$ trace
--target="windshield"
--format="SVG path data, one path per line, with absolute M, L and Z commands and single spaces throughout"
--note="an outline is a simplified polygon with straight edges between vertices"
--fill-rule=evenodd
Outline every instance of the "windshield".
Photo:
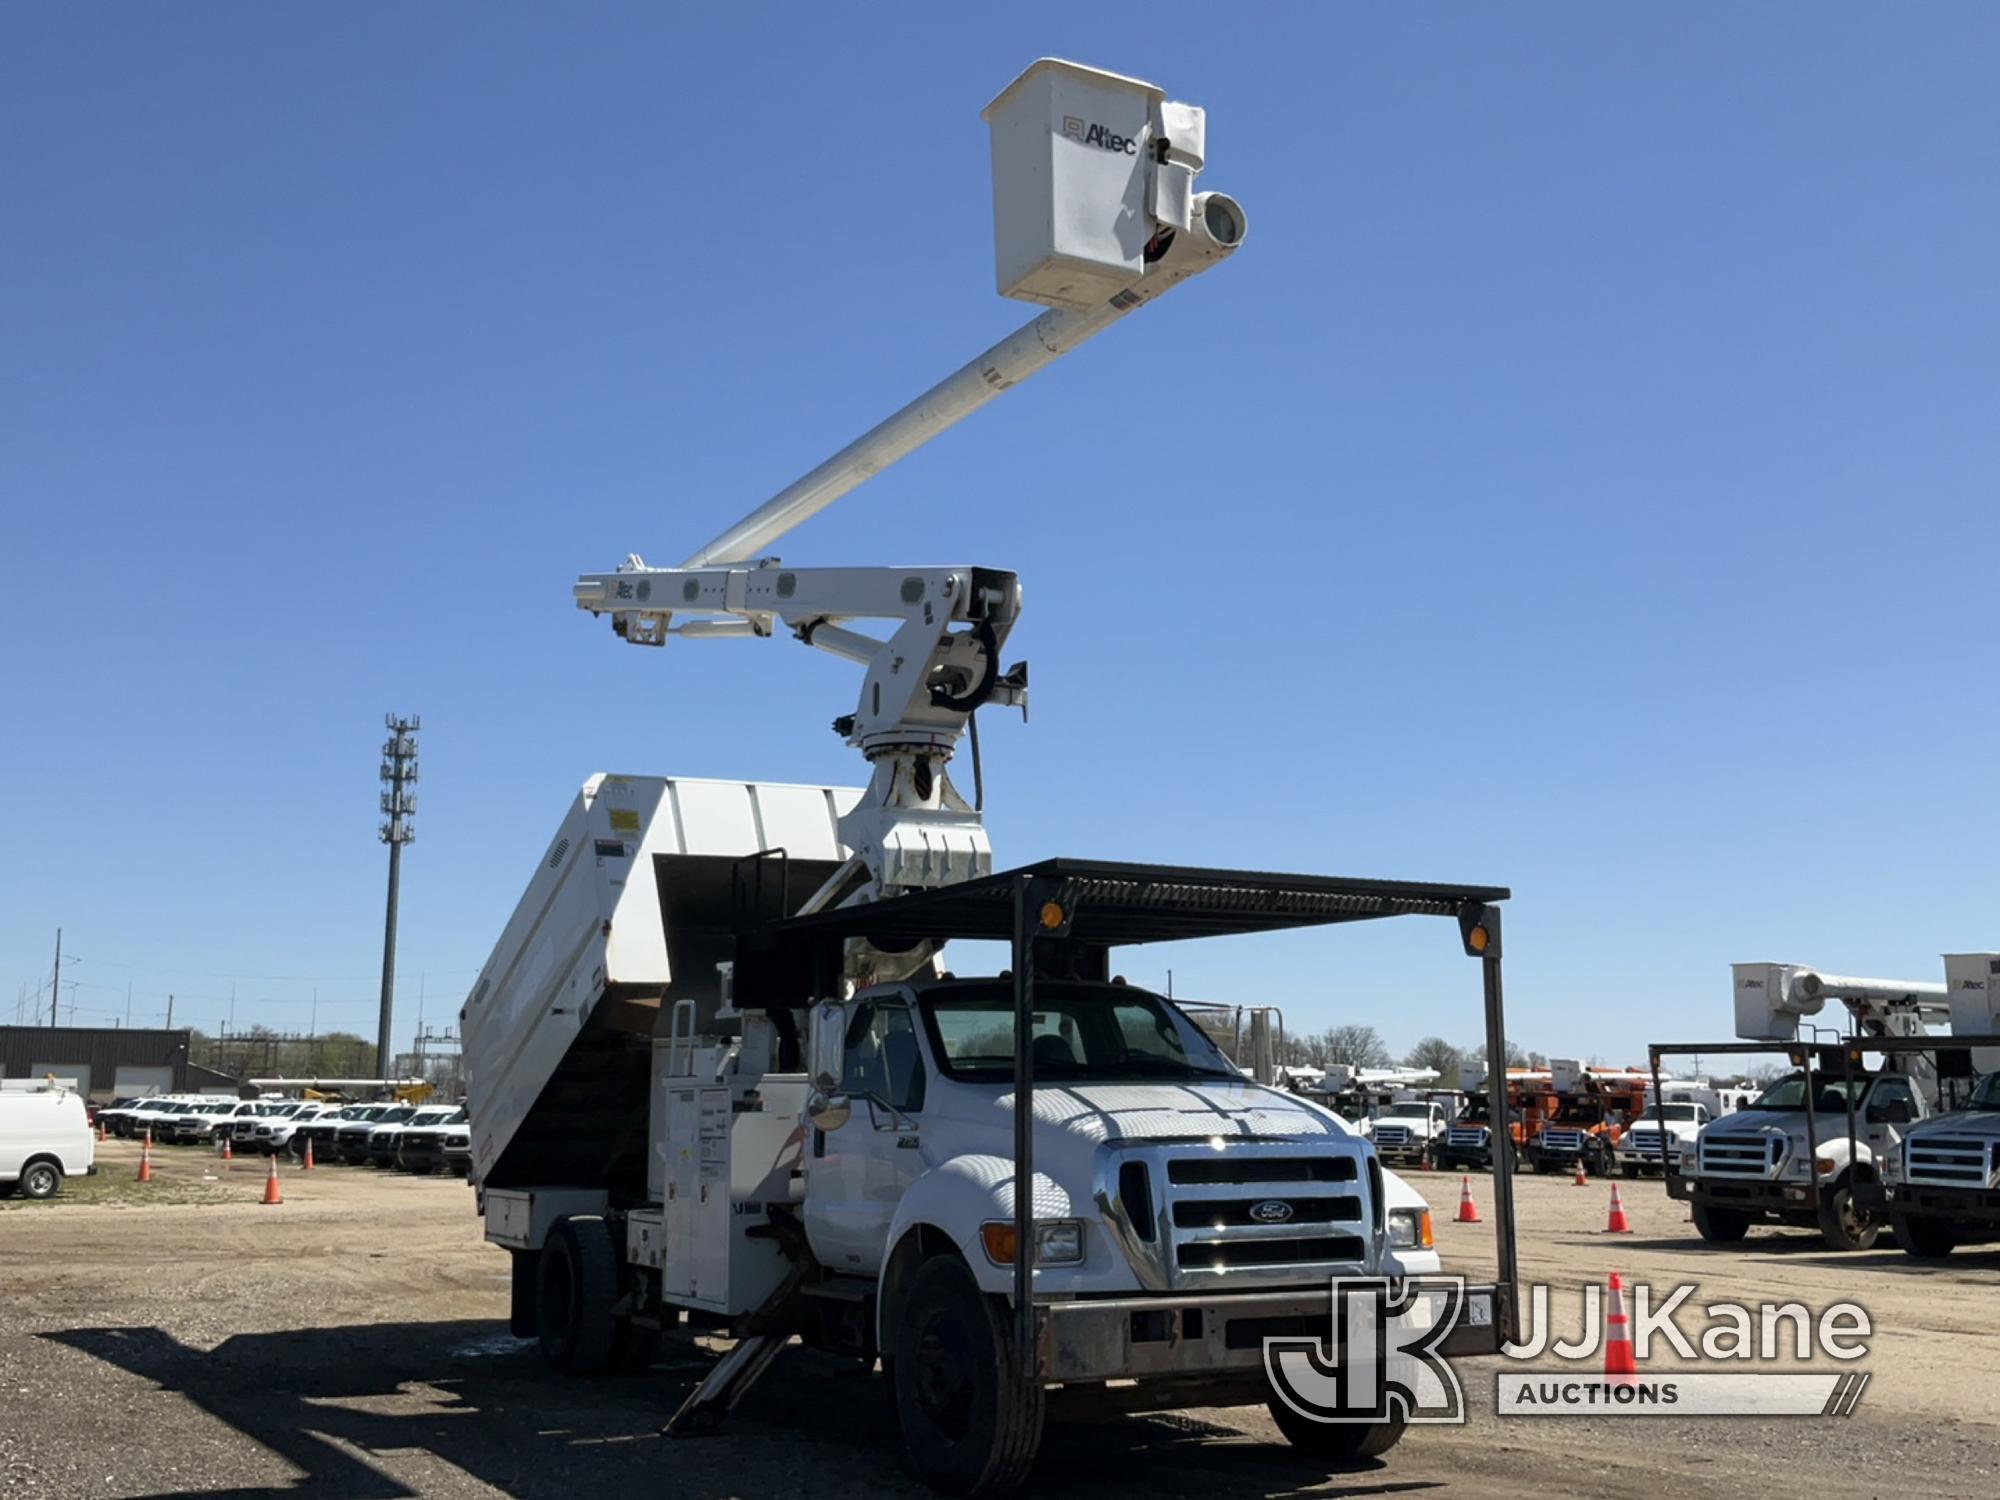
M 2000 1111 L 2000 1072 L 1988 1074 L 1980 1080 L 1965 1106 L 1972 1110 Z
M 1226 1079 L 1237 1083 L 1245 1080 L 1187 1018 L 1162 997 L 1129 986 L 1050 981 L 1036 984 L 1031 1037 L 1035 1081 Z M 922 996 L 922 1011 L 934 1052 L 947 1076 L 967 1081 L 1004 1082 L 1012 1080 L 1014 1035 L 1012 984 L 1004 982 L 962 983 L 930 990 Z
M 1428 1118 L 1429 1112 L 1428 1107 L 1420 1104 L 1396 1104 L 1382 1111 L 1378 1118 L 1387 1119 L 1407 1119 L 1412 1118 L 1421 1119 Z
M 1595 1124 L 1602 1119 L 1604 1111 L 1601 1101 L 1589 1099 L 1567 1099 L 1562 1102 L 1555 1120 L 1570 1123 Z
M 1812 1107 L 1815 1113 L 1844 1115 L 1849 1105 L 1850 1088 L 1856 1105 L 1872 1080 L 1864 1077 L 1846 1081 L 1821 1077 L 1816 1080 Z M 1772 1111 L 1797 1111 L 1805 1108 L 1805 1082 L 1802 1074 L 1792 1074 L 1774 1083 L 1746 1107 L 1753 1110 Z

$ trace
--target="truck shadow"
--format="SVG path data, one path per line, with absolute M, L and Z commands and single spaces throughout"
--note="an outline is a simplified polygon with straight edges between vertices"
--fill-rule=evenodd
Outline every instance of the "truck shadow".
M 927 1495 L 900 1465 L 894 1418 L 881 1379 L 848 1363 L 792 1349 L 745 1400 L 721 1435 L 684 1441 L 664 1438 L 658 1429 L 717 1356 L 699 1345 L 676 1344 L 643 1376 L 564 1382 L 544 1372 L 534 1344 L 509 1337 L 501 1323 L 461 1321 L 411 1325 L 360 1325 L 236 1335 L 210 1352 L 188 1346 L 157 1327 L 76 1328 L 39 1335 L 153 1384 L 251 1440 L 295 1470 L 298 1477 L 275 1484 L 237 1484 L 218 1472 L 210 1489 L 171 1491 L 205 1500 L 285 1496 L 332 1500 L 401 1500 L 428 1492 L 423 1479 L 447 1464 L 521 1500 L 572 1500 L 579 1494 L 655 1489 L 668 1475 L 678 1500 L 803 1491 Z M 1388 1495 L 1431 1486 L 1394 1481 L 1385 1465 L 1370 1462 L 1327 1489 L 1327 1469 L 1282 1447 L 1254 1443 L 1235 1427 L 1176 1414 L 1073 1424 L 1054 1419 L 1030 1487 L 1035 1494 L 1088 1500 L 1140 1486 L 1157 1495 L 1291 1497 L 1310 1489 L 1317 1495 Z

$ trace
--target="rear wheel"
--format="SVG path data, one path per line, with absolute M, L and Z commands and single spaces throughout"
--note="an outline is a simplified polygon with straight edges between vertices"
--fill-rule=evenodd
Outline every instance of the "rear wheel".
M 1881 1223 L 1855 1205 L 1849 1184 L 1844 1180 L 1820 1197 L 1818 1220 L 1824 1242 L 1830 1250 L 1859 1251 L 1871 1249 L 1880 1233 Z
M 603 1371 L 611 1360 L 619 1324 L 611 1311 L 618 1294 L 616 1250 L 608 1227 L 602 1217 L 577 1215 L 563 1218 L 553 1227 L 539 1257 L 537 1315 L 541 1349 L 547 1363 L 566 1374 L 587 1375 Z
M 1911 1215 L 1899 1212 L 1893 1216 L 1893 1227 L 1896 1239 L 1904 1251 L 1913 1258 L 1923 1260 L 1941 1259 L 1949 1255 L 1957 1243 L 1957 1237 L 1949 1221 L 1929 1216 Z
M 1002 1320 L 1002 1305 L 982 1293 L 967 1266 L 953 1255 L 940 1255 L 920 1265 L 895 1316 L 889 1373 L 906 1454 L 918 1478 L 942 1494 L 965 1497 L 1015 1487 L 1025 1478 L 1039 1449 L 1046 1412 L 1042 1386 L 1022 1379 L 1022 1361 Z
M 1692 1206 L 1693 1222 L 1701 1239 L 1710 1244 L 1735 1244 L 1745 1237 L 1749 1224 L 1747 1216 L 1741 1211 L 1697 1203 Z
M 44 1160 L 39 1160 L 28 1164 L 23 1170 L 19 1179 L 19 1192 L 22 1197 L 34 1200 L 41 1200 L 53 1197 L 60 1187 L 63 1175 L 58 1165 Z
M 1336 1464 L 1350 1464 L 1380 1457 L 1400 1441 L 1406 1430 L 1406 1420 L 1399 1414 L 1379 1423 L 1336 1423 L 1315 1421 L 1299 1414 L 1275 1396 L 1267 1404 L 1273 1420 L 1289 1444 L 1303 1452 Z

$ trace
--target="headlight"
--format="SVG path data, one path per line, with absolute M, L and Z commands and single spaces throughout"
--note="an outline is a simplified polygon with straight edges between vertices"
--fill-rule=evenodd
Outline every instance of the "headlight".
M 1902 1174 L 1902 1151 L 1898 1149 L 1886 1153 L 1880 1158 L 1879 1167 L 1882 1179 L 1886 1182 L 1899 1181 Z
M 1434 1244 L 1431 1215 L 1428 1207 L 1393 1209 L 1388 1214 L 1389 1239 L 1392 1249 L 1430 1249 Z
M 1038 1223 L 1036 1227 L 1036 1265 L 1073 1264 L 1081 1262 L 1084 1257 L 1084 1227 L 1081 1221 L 1059 1220 Z M 999 1265 L 1011 1265 L 1015 1262 L 1016 1242 L 1015 1225 L 1010 1221 L 988 1221 L 981 1226 L 981 1240 L 989 1259 Z

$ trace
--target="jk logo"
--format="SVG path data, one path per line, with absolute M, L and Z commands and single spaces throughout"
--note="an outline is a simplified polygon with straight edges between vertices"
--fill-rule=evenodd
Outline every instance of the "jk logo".
M 1397 1414 L 1411 1423 L 1462 1423 L 1466 1417 L 1459 1379 L 1436 1349 L 1458 1323 L 1466 1302 L 1463 1278 L 1410 1278 L 1399 1281 L 1377 1278 L 1333 1279 L 1329 1338 L 1274 1337 L 1264 1340 L 1264 1360 L 1268 1378 L 1279 1399 L 1302 1417 L 1330 1423 L 1382 1422 Z

